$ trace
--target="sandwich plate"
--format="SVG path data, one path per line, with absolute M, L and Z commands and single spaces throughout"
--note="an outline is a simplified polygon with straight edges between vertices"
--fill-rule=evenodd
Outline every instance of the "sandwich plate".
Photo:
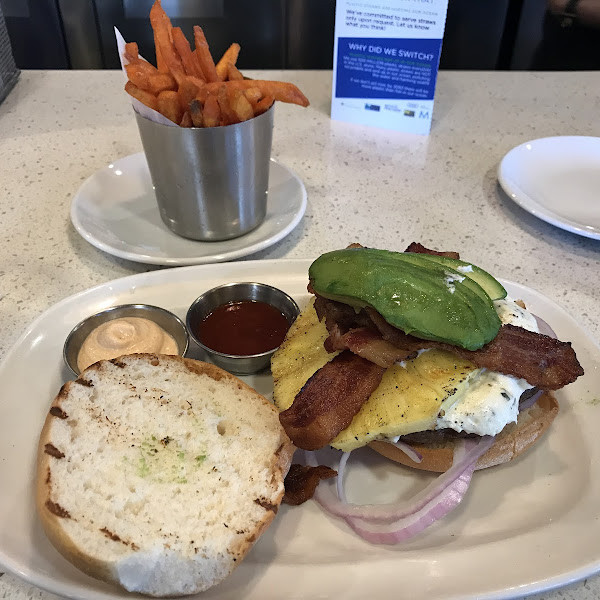
M 600 478 L 595 476 L 600 459 L 600 348 L 575 321 L 551 300 L 524 286 L 503 281 L 511 296 L 524 299 L 530 309 L 550 323 L 560 338 L 571 341 L 587 374 L 557 394 L 562 410 L 549 431 L 530 451 L 511 463 L 476 473 L 464 501 L 453 513 L 411 541 L 394 547 L 371 546 L 353 534 L 344 523 L 327 515 L 312 501 L 300 507 L 283 506 L 274 522 L 233 575 L 222 584 L 199 596 L 204 600 L 216 598 L 277 599 L 284 594 L 289 599 L 342 598 L 349 600 L 366 598 L 513 598 L 562 585 L 600 571 Z M 34 485 L 37 439 L 52 399 L 69 375 L 62 363 L 62 343 L 70 330 L 80 319 L 109 306 L 127 302 L 143 302 L 165 307 L 183 318 L 188 305 L 203 291 L 229 281 L 258 281 L 280 287 L 303 305 L 309 300 L 306 288 L 309 260 L 277 260 L 196 266 L 143 273 L 98 286 L 71 297 L 50 308 L 32 324 L 0 364 L 0 479 L 4 488 L 0 498 L 0 566 L 35 585 L 67 598 L 108 599 L 131 597 L 125 592 L 85 576 L 58 554 L 45 537 L 34 511 Z M 347 489 L 351 501 L 392 501 L 404 493 L 413 494 L 428 483 L 433 475 L 401 467 L 365 448 L 353 454 Z M 271 375 L 263 374 L 245 379 L 265 395 L 272 393 Z

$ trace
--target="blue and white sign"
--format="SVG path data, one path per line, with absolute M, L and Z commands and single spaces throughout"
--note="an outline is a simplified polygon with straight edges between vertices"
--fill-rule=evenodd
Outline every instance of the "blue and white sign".
M 334 65 L 331 115 L 333 119 L 413 133 L 426 134 L 430 132 L 435 87 L 444 31 L 448 0 L 337 0 L 334 52 Z

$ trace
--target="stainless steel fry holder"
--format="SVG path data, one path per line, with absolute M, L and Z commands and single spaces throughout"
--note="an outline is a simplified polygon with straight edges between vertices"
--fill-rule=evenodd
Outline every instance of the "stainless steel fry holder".
M 265 218 L 266 212 L 274 111 L 273 107 L 261 115 L 241 123 L 215 128 L 184 128 L 156 123 L 135 113 L 162 220 L 172 232 L 183 237 L 203 241 L 218 241 L 238 237 L 258 227 Z

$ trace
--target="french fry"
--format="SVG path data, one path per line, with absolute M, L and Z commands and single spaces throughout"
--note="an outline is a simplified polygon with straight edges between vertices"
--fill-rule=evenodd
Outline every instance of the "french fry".
M 179 86 L 178 90 L 178 94 L 180 105 L 183 111 L 189 110 L 189 106 L 191 101 L 196 98 L 196 96 L 199 90 L 199 86 L 195 83 L 191 77 L 187 77 Z
M 154 37 L 157 67 L 140 57 L 137 42 L 130 42 L 125 45 L 124 57 L 128 63 L 125 67 L 129 80 L 124 88 L 129 94 L 147 106 L 156 110 L 181 127 L 209 127 L 224 126 L 246 121 L 267 111 L 276 100 L 307 107 L 310 102 L 294 84 L 284 82 L 261 80 L 247 80 L 236 66 L 241 48 L 237 43 L 232 43 L 215 66 L 204 32 L 200 26 L 194 26 L 194 50 L 179 27 L 173 27 L 159 0 L 155 0 L 149 14 Z
M 206 82 L 220 82 L 219 78 L 217 74 L 215 65 L 212 57 L 202 28 L 198 26 L 194 26 L 194 34 L 196 49 L 196 55 Z
M 139 56 L 138 44 L 135 42 L 130 42 L 125 44 L 124 52 L 124 56 L 128 61 L 129 63 L 133 63 L 137 62 L 141 60 Z
M 143 90 L 150 91 L 150 78 L 147 72 L 141 69 L 134 63 L 128 63 L 125 67 L 129 81 L 139 88 Z
M 274 101 L 274 96 L 266 96 L 254 105 L 255 116 L 262 114 L 268 110 L 273 105 Z
M 274 100 L 290 103 L 297 104 L 305 107 L 309 105 L 309 101 L 293 83 L 259 80 L 244 80 L 242 81 L 232 81 L 213 83 L 207 83 L 207 88 L 210 93 L 216 93 L 221 85 L 229 87 L 227 88 L 244 90 L 254 87 L 259 89 L 264 96 L 273 96 Z
M 227 68 L 227 79 L 231 81 L 238 80 L 243 80 L 244 78 L 242 74 L 237 68 L 236 66 L 231 63 L 228 63 Z
M 158 61 L 158 53 L 160 53 L 161 60 L 165 69 L 172 75 L 179 85 L 185 77 L 185 71 L 182 62 L 173 45 L 170 31 L 172 28 L 169 18 L 163 10 L 159 0 L 153 4 L 150 14 L 150 19 L 154 34 Z
M 180 123 L 178 124 L 182 127 L 188 127 L 186 128 L 192 127 L 193 124 L 190 112 L 186 111 L 184 113 Z
M 172 38 L 174 46 L 181 59 L 185 71 L 188 76 L 193 76 L 204 80 L 204 76 L 196 59 L 191 49 L 188 41 L 179 27 L 175 27 L 171 31 Z
M 160 50 L 160 46 L 157 39 L 156 31 L 153 27 L 154 40 L 156 56 L 157 68 L 161 73 L 169 73 L 168 67 L 163 58 Z M 164 14 L 159 16 L 167 22 L 167 28 L 170 33 L 172 26 L 169 17 L 162 11 Z M 156 10 L 157 12 L 163 8 L 160 5 L 160 0 L 156 0 L 159 6 Z
M 150 93 L 137 87 L 137 86 L 130 81 L 125 84 L 125 91 L 130 95 L 138 100 L 147 106 L 155 110 L 158 110 L 158 103 L 157 98 Z
M 206 83 L 203 79 L 192 76 L 187 76 L 187 79 L 193 82 L 198 88 L 199 89 L 205 87 Z
M 216 71 L 218 76 L 221 81 L 227 80 L 228 70 L 228 64 L 236 65 L 239 54 L 241 48 L 239 44 L 233 43 L 226 51 L 223 55 L 219 61 L 216 66 Z
M 245 90 L 244 89 L 244 94 L 251 104 L 255 105 L 263 96 L 262 92 L 257 88 L 251 87 Z
M 177 92 L 168 90 L 160 93 L 157 99 L 158 107 L 159 112 L 172 121 L 177 124 L 181 122 L 184 112 L 180 106 L 178 94 Z
M 125 65 L 125 68 L 129 78 L 131 78 L 131 73 L 139 72 L 147 76 L 155 75 L 159 73 L 157 69 L 150 63 L 144 60 L 139 60 L 139 61 Z
M 240 122 L 248 120 L 255 117 L 253 107 L 241 90 L 235 89 L 232 92 L 230 99 L 231 107 Z
M 228 125 L 240 122 L 236 114 L 233 110 L 231 104 L 229 94 L 225 86 L 222 82 L 217 91 L 217 99 L 221 112 L 221 118 L 220 125 Z
M 198 128 L 204 126 L 204 121 L 202 111 L 202 105 L 200 101 L 194 98 L 190 104 L 190 113 L 193 125 L 193 126 Z
M 148 90 L 152 93 L 157 96 L 163 91 L 168 90 L 174 90 L 178 87 L 173 77 L 168 73 L 161 73 L 159 72 L 154 75 L 149 76 L 149 86 Z
M 204 125 L 206 127 L 215 127 L 219 125 L 221 118 L 221 112 L 219 104 L 215 95 L 209 94 L 204 105 L 203 113 Z

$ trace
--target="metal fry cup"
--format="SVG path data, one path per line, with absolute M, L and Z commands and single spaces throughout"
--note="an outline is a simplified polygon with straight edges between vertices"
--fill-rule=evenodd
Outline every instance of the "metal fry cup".
M 272 108 L 259 116 L 237 124 L 211 128 L 188 128 L 169 126 L 154 122 L 135 113 L 156 196 L 161 217 L 168 228 L 179 236 L 202 241 L 226 240 L 244 235 L 261 224 L 266 214 L 268 185 L 274 112 Z

